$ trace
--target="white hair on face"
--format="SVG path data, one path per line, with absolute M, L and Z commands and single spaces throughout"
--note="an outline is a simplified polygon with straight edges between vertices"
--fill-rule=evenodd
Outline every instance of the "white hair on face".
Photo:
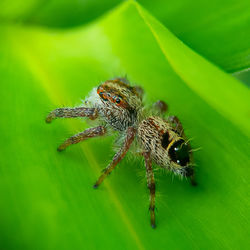
M 97 93 L 97 88 L 95 88 L 89 93 L 88 98 L 87 96 L 85 100 L 83 100 L 85 106 L 86 104 L 89 107 L 94 107 L 96 108 L 102 105 L 102 102 L 98 94 Z

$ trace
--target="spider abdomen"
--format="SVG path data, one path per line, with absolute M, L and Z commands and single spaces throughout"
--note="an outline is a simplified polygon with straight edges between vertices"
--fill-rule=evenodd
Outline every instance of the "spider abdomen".
M 156 164 L 161 166 L 165 166 L 169 165 L 169 159 L 167 151 L 165 147 L 163 146 L 167 146 L 169 139 L 169 134 L 168 134 L 166 125 L 162 119 L 158 117 L 148 117 L 148 118 L 144 120 L 139 124 L 138 129 L 138 139 L 144 151 L 150 152 L 152 158 Z

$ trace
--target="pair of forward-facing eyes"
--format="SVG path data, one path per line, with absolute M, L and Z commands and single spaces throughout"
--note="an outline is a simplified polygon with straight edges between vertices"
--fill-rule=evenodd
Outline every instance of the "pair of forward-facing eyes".
M 121 96 L 113 95 L 113 97 L 110 93 L 102 92 L 97 93 L 99 94 L 99 95 L 104 101 L 108 101 L 108 100 L 119 105 L 120 104 L 122 103 L 122 98 Z

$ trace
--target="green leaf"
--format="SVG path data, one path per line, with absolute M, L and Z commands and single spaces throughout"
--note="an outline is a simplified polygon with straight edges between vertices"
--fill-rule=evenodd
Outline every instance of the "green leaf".
M 24 0 L 1 0 L 0 5 L 0 20 L 3 22 L 22 22 L 26 24 L 41 25 L 66 28 L 85 23 L 90 21 L 98 17 L 115 6 L 122 1 L 120 0 L 106 0 L 102 1 L 94 0 Z
M 125 3 L 108 15 L 91 25 L 65 31 L 17 26 L 2 26 L 0 45 L 0 71 L 2 86 L 0 94 L 2 122 L 0 126 L 2 143 L 0 162 L 0 192 L 1 196 L 0 211 L 0 240 L 2 249 L 166 249 L 166 245 L 170 249 L 247 249 L 249 242 L 248 232 L 249 226 L 249 154 L 249 89 L 231 76 L 223 72 L 190 49 L 136 3 L 130 1 Z M 198 187 L 191 187 L 187 181 L 183 180 L 155 171 L 157 183 L 157 227 L 154 231 L 149 225 L 148 200 L 148 191 L 146 187 L 144 167 L 141 160 L 126 158 L 98 190 L 93 190 L 92 185 L 113 155 L 112 146 L 113 137 L 90 140 L 78 145 L 73 146 L 63 153 L 56 152 L 57 145 L 71 135 L 83 130 L 90 125 L 79 120 L 57 120 L 50 125 L 44 123 L 44 118 L 48 112 L 57 107 L 78 105 L 92 88 L 104 80 L 126 74 L 134 84 L 140 84 L 145 90 L 148 104 L 159 99 L 165 100 L 169 106 L 169 113 L 177 115 L 182 122 L 188 137 L 192 139 L 192 148 L 203 147 L 194 154 L 197 167 Z
M 164 55 L 174 70 L 185 83 L 206 101 L 216 110 L 233 122 L 245 127 L 248 132 L 250 127 L 248 123 L 249 121 L 249 90 L 245 88 L 245 86 L 236 83 L 235 79 L 219 70 L 193 51 L 189 49 L 163 26 L 139 7 L 138 10 L 145 22 L 148 26 L 155 38 Z M 226 87 L 230 89 L 230 92 L 226 91 Z
M 181 40 L 185 42 L 190 47 L 228 72 L 236 72 L 250 67 L 250 50 L 249 46 L 250 42 L 250 14 L 250 2 L 246 0 L 224 0 L 220 1 L 216 0 L 199 0 L 194 1 L 184 0 L 167 1 L 163 0 L 158 1 L 144 0 L 139 0 L 139 2 L 152 13 Z M 118 4 L 122 0 L 105 0 L 101 1 L 95 0 L 88 1 L 68 0 L 52 0 L 48 1 L 40 0 L 39 1 L 31 0 L 22 1 L 18 0 L 2 0 L 0 4 L 0 21 L 5 22 L 13 21 L 23 22 L 27 24 L 66 28 L 85 23 L 90 21 L 98 17 Z
M 249 87 L 250 87 L 250 67 L 249 69 L 237 72 L 236 72 L 232 75 L 244 83 Z
M 250 27 L 250 2 L 246 0 L 234 1 L 236 0 L 224 0 L 220 1 L 214 0 L 201 0 L 197 1 L 183 0 L 168 1 L 162 0 L 158 1 L 144 0 L 138 0 L 181 40 L 193 49 L 225 70 L 229 72 L 233 72 L 248 68 L 250 67 L 250 31 L 249 33 Z

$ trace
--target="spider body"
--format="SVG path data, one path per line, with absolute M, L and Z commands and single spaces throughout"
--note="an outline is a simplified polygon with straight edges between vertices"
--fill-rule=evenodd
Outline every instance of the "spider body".
M 67 108 L 59 108 L 52 111 L 46 118 L 46 122 L 50 123 L 54 119 L 59 117 L 63 118 L 86 117 L 98 121 L 99 126 L 91 128 L 73 136 L 68 139 L 58 147 L 58 151 L 62 151 L 70 145 L 78 143 L 89 138 L 106 135 L 108 131 L 119 131 L 123 139 L 123 144 L 94 185 L 94 189 L 98 187 L 124 157 L 135 139 L 140 147 L 138 150 L 144 158 L 145 162 L 148 189 L 150 190 L 150 203 L 149 208 L 151 216 L 151 226 L 155 228 L 155 183 L 152 162 L 182 177 L 186 177 L 190 178 L 192 184 L 195 184 L 194 179 L 194 173 L 192 161 L 191 148 L 187 140 L 180 122 L 178 118 L 174 116 L 170 116 L 166 119 L 161 118 L 167 109 L 167 105 L 162 101 L 155 102 L 154 109 L 158 110 L 154 116 L 147 116 L 142 103 L 142 96 L 143 92 L 141 88 L 131 86 L 125 79 L 120 78 L 106 81 L 98 87 L 93 89 L 89 96 L 85 101 L 85 107 Z

